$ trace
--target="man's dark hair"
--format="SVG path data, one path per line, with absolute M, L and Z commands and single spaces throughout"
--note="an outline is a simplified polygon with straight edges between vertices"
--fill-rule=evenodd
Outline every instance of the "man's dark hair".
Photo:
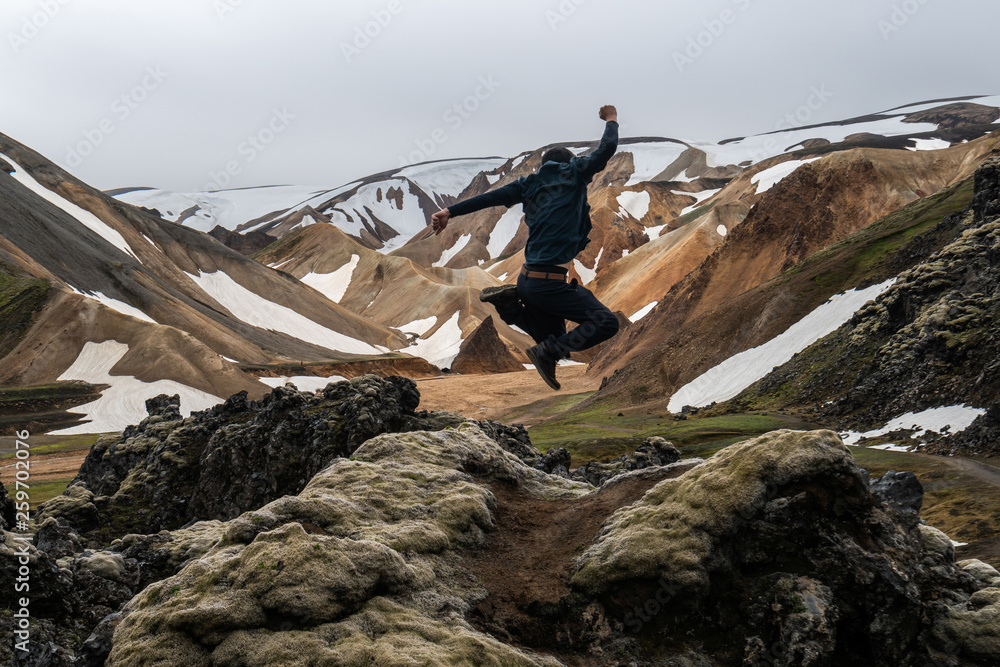
M 545 152 L 542 157 L 542 163 L 551 161 L 563 163 L 567 163 L 575 156 L 570 150 L 564 147 L 556 147 Z

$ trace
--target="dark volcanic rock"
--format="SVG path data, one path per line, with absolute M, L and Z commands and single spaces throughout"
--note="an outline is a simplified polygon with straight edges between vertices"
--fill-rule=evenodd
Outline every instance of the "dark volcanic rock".
M 582 479 L 596 486 L 600 486 L 617 476 L 630 471 L 643 469 L 656 466 L 665 466 L 678 461 L 682 458 L 680 453 L 674 445 L 660 437 L 653 436 L 645 439 L 631 455 L 623 455 L 619 458 L 606 463 L 591 461 L 573 472 L 572 477 L 576 479 Z
M 196 519 L 229 519 L 281 496 L 299 492 L 316 473 L 337 457 L 348 457 L 362 442 L 381 433 L 415 430 L 426 426 L 414 412 L 420 397 L 412 380 L 398 377 L 386 378 L 369 375 L 330 385 L 316 394 L 280 386 L 258 401 L 249 401 L 244 393 L 232 396 L 223 404 L 180 420 L 177 399 L 161 396 L 146 402 L 151 415 L 122 434 L 101 439 L 93 447 L 68 491 L 40 508 L 39 519 L 57 515 L 68 519 L 79 532 L 93 536 L 101 513 L 99 532 L 104 540 L 130 533 L 146 534 L 177 528 Z
M 0 483 L 0 531 L 11 529 L 15 522 L 15 505 L 13 500 L 9 497 L 5 486 Z
M 494 324 L 492 316 L 489 316 L 463 341 L 458 354 L 451 367 L 452 372 L 471 374 L 482 373 L 501 373 L 519 371 L 523 370 L 523 366 L 516 359 L 499 336 Z
M 873 496 L 899 510 L 919 513 L 922 503 L 924 490 L 916 475 L 911 472 L 898 472 L 889 470 L 880 478 L 870 481 L 870 489 Z

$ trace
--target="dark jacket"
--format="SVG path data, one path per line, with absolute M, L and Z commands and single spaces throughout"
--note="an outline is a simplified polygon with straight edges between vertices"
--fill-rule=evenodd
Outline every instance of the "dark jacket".
M 534 173 L 497 189 L 452 205 L 448 207 L 451 217 L 460 216 L 493 206 L 503 205 L 509 207 L 522 202 L 529 235 L 525 250 L 525 263 L 535 265 L 553 265 L 569 263 L 590 242 L 588 236 L 592 227 L 587 199 L 587 186 L 595 175 L 604 169 L 617 147 L 618 139 L 618 122 L 608 121 L 599 147 L 588 155 L 571 159 L 569 163 L 546 162 Z

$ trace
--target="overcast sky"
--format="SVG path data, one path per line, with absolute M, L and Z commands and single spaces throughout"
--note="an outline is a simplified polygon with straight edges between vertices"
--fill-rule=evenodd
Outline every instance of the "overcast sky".
M 1000 93 L 996 62 L 1000 4 L 994 0 L 713 0 L 699 2 L 672 0 L 356 0 L 350 3 L 303 0 L 4 0 L 0 9 L 0 81 L 0 131 L 38 150 L 96 187 L 152 186 L 181 191 L 274 184 L 334 186 L 421 159 L 512 155 L 553 142 L 597 139 L 603 129 L 596 112 L 603 103 L 617 104 L 623 136 L 664 136 L 696 140 L 715 140 L 770 131 L 790 112 L 818 124 L 930 99 Z

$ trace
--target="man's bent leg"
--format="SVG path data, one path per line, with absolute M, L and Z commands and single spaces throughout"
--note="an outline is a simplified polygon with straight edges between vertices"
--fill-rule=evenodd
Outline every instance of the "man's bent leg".
M 563 357 L 568 357 L 571 352 L 583 351 L 599 344 L 616 335 L 620 327 L 617 317 L 588 290 L 580 285 L 569 285 L 559 302 L 554 304 L 550 313 L 575 323 L 579 326 L 564 334 L 551 336 L 546 342 L 546 347 Z

